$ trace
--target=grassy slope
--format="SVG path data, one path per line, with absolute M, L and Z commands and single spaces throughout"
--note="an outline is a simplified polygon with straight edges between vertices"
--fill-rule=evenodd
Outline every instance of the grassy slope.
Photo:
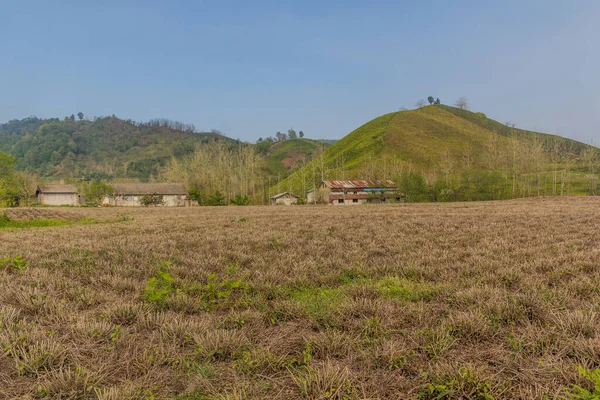
M 386 114 L 374 119 L 358 128 L 330 147 L 325 154 L 325 161 L 330 170 L 343 168 L 345 176 L 358 178 L 360 174 L 359 170 L 373 160 L 379 160 L 386 156 L 391 157 L 419 168 L 425 169 L 439 162 L 447 151 L 457 163 L 468 148 L 472 154 L 480 154 L 486 151 L 486 146 L 493 138 L 505 143 L 512 134 L 525 139 L 536 135 L 548 143 L 552 138 L 571 145 L 576 153 L 587 146 L 585 144 L 557 136 L 517 129 L 511 129 L 502 124 L 476 113 L 447 106 L 430 106 L 419 109 Z M 298 176 L 292 175 L 283 185 L 298 181 Z
M 276 143 L 271 147 L 267 159 L 267 167 L 269 172 L 273 175 L 285 175 L 295 168 L 300 160 L 301 162 L 303 159 L 310 160 L 312 156 L 319 152 L 322 147 L 328 147 L 328 145 L 311 139 L 299 138 Z

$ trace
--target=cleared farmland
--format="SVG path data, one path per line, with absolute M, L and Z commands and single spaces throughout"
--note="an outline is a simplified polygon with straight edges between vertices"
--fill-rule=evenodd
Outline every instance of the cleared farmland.
M 600 366 L 600 223 L 600 198 L 542 198 L 500 202 L 346 207 L 307 206 L 287 207 L 207 207 L 176 209 L 10 209 L 5 214 L 10 221 L 45 219 L 70 221 L 63 226 L 0 229 L 0 398 L 163 399 L 299 399 L 574 399 L 575 385 L 593 388 L 577 367 L 591 371 Z

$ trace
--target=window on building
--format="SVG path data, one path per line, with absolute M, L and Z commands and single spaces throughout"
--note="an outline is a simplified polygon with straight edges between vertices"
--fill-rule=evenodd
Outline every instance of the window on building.
M 353 199 L 353 203 L 358 203 L 358 199 Z
M 344 200 L 343 199 L 339 199 L 338 202 L 339 204 L 343 204 L 344 202 Z

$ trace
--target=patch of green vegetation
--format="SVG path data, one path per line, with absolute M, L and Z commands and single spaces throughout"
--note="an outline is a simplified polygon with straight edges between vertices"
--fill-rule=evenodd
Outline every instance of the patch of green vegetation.
M 168 270 L 172 263 L 167 261 L 161 263 L 157 269 L 155 277 L 151 278 L 147 283 L 142 300 L 156 304 L 163 304 L 171 295 L 175 293 L 175 279 L 170 274 Z
M 388 334 L 388 330 L 384 328 L 381 322 L 381 319 L 377 317 L 371 317 L 363 322 L 363 328 L 361 331 L 361 335 L 366 339 L 371 340 L 378 339 L 384 337 Z
M 279 358 L 274 354 L 268 351 L 259 348 L 249 351 L 243 351 L 239 357 L 239 358 L 234 361 L 233 368 L 237 371 L 249 375 L 256 375 L 266 371 L 279 370 L 285 370 L 286 366 L 283 358 Z
M 0 270 L 6 270 L 13 273 L 17 273 L 18 275 L 22 275 L 29 267 L 29 262 L 20 255 L 14 257 L 7 257 L 0 260 Z
M 438 285 L 434 285 L 430 283 L 422 281 L 415 281 L 404 278 L 394 277 L 386 277 L 377 282 L 376 287 L 379 293 L 385 297 L 400 301 L 412 302 L 425 301 L 427 302 L 432 300 L 434 296 L 442 291 L 443 287 Z
M 80 224 L 84 225 L 91 224 L 97 222 L 91 218 L 84 218 L 76 220 L 50 219 L 15 220 L 11 219 L 5 214 L 0 216 L 0 229 L 21 228 L 51 227 L 58 226 L 64 226 L 76 224 Z
M 306 287 L 307 288 L 298 289 L 292 292 L 292 298 L 301 303 L 306 313 L 320 325 L 328 326 L 331 325 L 331 314 L 340 304 L 345 298 L 341 289 L 321 287 L 316 288 Z
M 355 269 L 351 268 L 349 269 L 343 269 L 340 274 L 339 279 L 341 283 L 345 285 L 349 285 L 355 283 L 365 280 L 366 278 L 365 274 L 361 273 Z
M 430 400 L 470 399 L 475 400 L 496 400 L 491 391 L 491 384 L 479 377 L 472 368 L 466 366 L 460 368 L 454 376 L 447 376 L 443 378 L 436 378 L 433 383 L 428 384 L 417 394 L 417 399 Z
M 600 399 L 600 367 L 593 370 L 589 370 L 582 367 L 578 367 L 579 374 L 588 382 L 585 388 L 578 385 L 572 384 L 570 388 L 566 390 L 570 400 L 596 400 Z
M 208 379 L 216 378 L 218 375 L 217 371 L 213 365 L 209 362 L 196 360 L 196 359 L 185 358 L 183 359 L 177 360 L 173 363 L 178 366 L 180 370 L 186 374 L 191 377 L 196 376 L 203 378 Z
M 195 297 L 199 297 L 204 302 L 208 304 L 214 305 L 227 298 L 234 293 L 244 292 L 251 287 L 241 278 L 236 278 L 236 279 L 228 277 L 220 278 L 217 274 L 213 273 L 207 276 L 207 282 L 204 284 L 195 284 L 184 287 L 183 290 L 186 294 Z

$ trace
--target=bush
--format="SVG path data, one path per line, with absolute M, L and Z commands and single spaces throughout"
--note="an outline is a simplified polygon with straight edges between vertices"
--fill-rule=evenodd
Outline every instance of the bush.
M 235 205 L 242 206 L 246 206 L 251 204 L 251 200 L 249 196 L 244 196 L 237 194 L 239 195 L 234 196 L 230 201 L 230 203 Z
M 164 205 L 165 203 L 162 196 L 154 194 L 152 195 L 145 195 L 140 198 L 139 201 L 143 206 L 151 206 Z
M 96 181 L 89 184 L 84 184 L 83 188 L 82 188 L 85 195 L 85 204 L 89 206 L 97 206 L 101 205 L 103 200 L 105 196 L 109 196 L 113 194 L 113 188 L 105 183 L 98 181 Z
M 214 193 L 214 194 L 207 198 L 207 200 L 202 204 L 209 206 L 224 206 L 227 204 L 225 200 L 225 196 L 220 192 L 218 191 Z
M 398 188 L 398 192 L 404 194 L 404 198 L 406 202 L 425 202 L 430 200 L 429 188 L 424 178 L 421 174 L 414 172 L 407 172 L 402 175 L 398 181 L 399 183 Z
M 169 273 L 168 269 L 172 262 L 162 262 L 156 273 L 156 276 L 150 279 L 147 284 L 142 298 L 145 301 L 158 304 L 164 303 L 175 291 L 174 284 L 174 279 Z

